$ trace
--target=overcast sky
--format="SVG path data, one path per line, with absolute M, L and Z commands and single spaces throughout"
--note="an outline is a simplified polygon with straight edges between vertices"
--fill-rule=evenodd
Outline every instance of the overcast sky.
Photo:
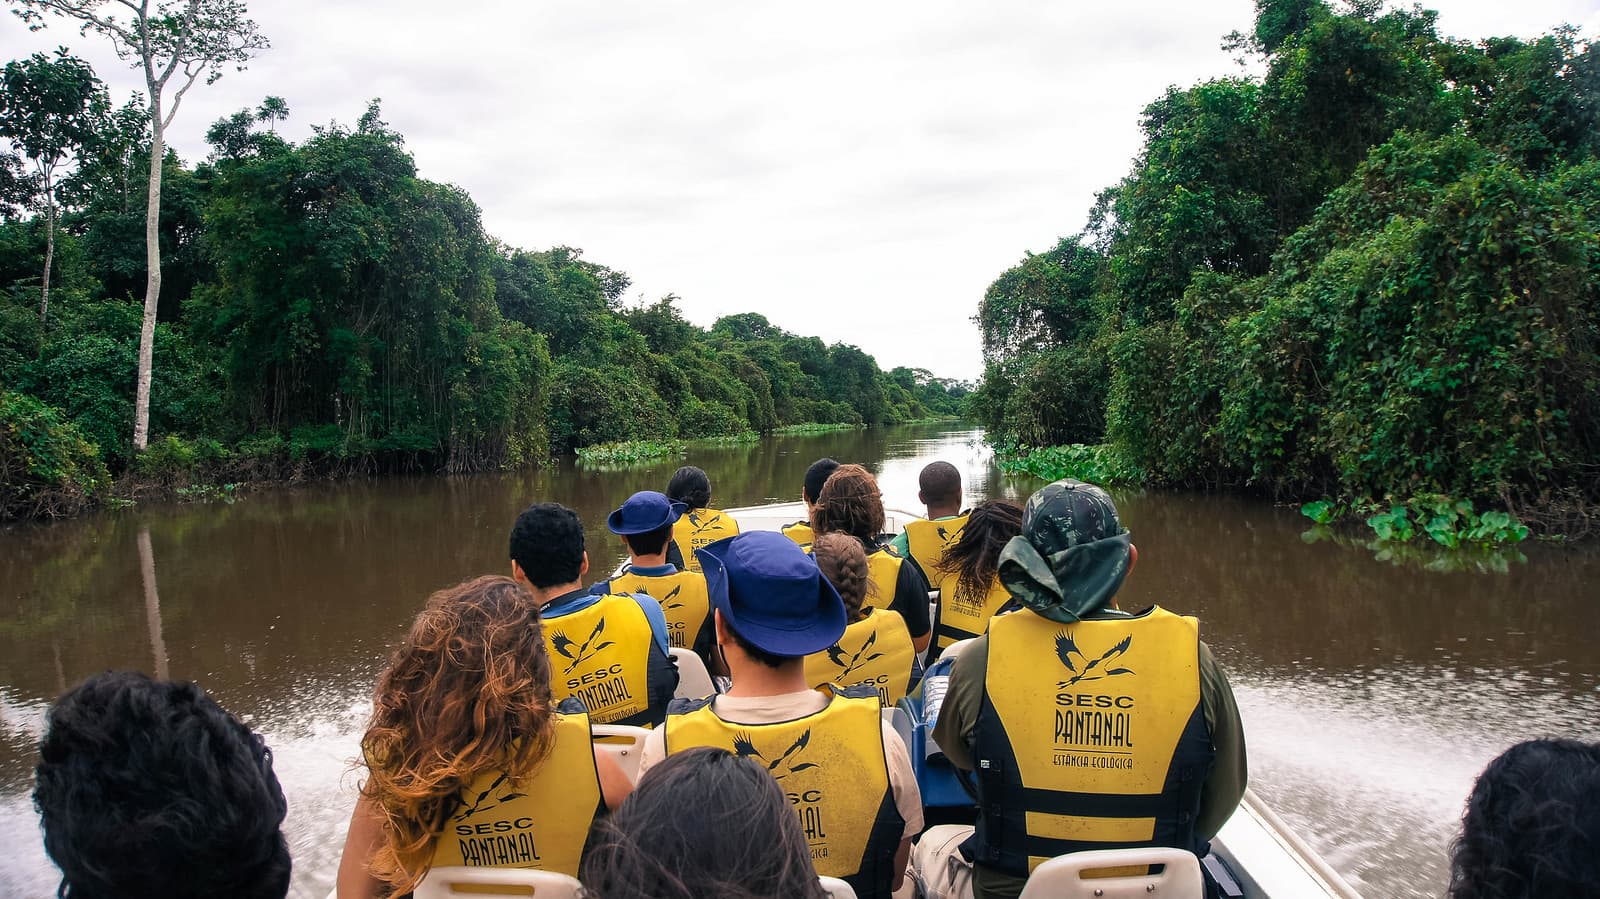
M 168 140 L 191 164 L 208 153 L 202 134 L 214 120 L 273 94 L 286 98 L 293 114 L 280 133 L 301 140 L 313 123 L 354 122 L 370 98 L 382 97 L 385 120 L 405 136 L 423 177 L 463 186 L 481 206 L 487 231 L 513 246 L 580 246 L 587 258 L 631 274 L 630 303 L 675 292 L 687 317 L 706 327 L 720 315 L 756 310 L 787 330 L 860 345 L 886 368 L 917 365 L 949 377 L 975 378 L 983 367 L 972 315 L 985 288 L 1002 270 L 1080 230 L 1095 193 L 1124 176 L 1139 146 L 1138 111 L 1166 88 L 1240 71 L 1219 45 L 1223 34 L 1251 26 L 1252 0 L 1120 0 L 1116 2 L 723 2 L 480 0 L 251 0 L 249 10 L 273 45 L 246 69 L 190 91 Z M 1440 0 L 1442 31 L 1456 37 L 1532 36 L 1567 21 L 1600 36 L 1600 0 Z M 7 59 L 64 44 L 91 62 L 121 100 L 142 83 L 102 40 L 57 21 L 37 35 L 12 18 L 0 23 L 0 55 Z

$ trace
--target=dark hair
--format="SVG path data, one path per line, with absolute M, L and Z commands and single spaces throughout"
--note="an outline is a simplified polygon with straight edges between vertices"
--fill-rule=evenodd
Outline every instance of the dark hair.
M 516 562 L 529 582 L 537 589 L 572 583 L 581 577 L 585 546 L 583 529 L 580 519 L 574 511 L 558 503 L 537 503 L 529 507 L 518 516 L 511 532 L 509 543 L 510 558 Z
M 440 825 L 455 807 L 460 789 L 489 768 L 502 768 L 514 779 L 528 774 L 549 754 L 554 738 L 549 664 L 537 605 L 523 586 L 504 576 L 485 576 L 432 594 L 378 681 L 372 718 L 361 742 L 369 776 L 361 791 L 383 812 L 383 841 L 368 864 L 373 875 L 395 886 L 397 894 L 410 890 L 425 872 L 433 856 Z
M 957 542 L 946 550 L 937 568 L 941 574 L 954 577 L 956 581 L 953 595 L 976 601 L 987 595 L 997 574 L 999 557 L 1006 544 L 1021 533 L 1022 508 L 1014 503 L 1003 500 L 991 500 L 979 504 L 970 512 Z
M 831 458 L 824 457 L 812 463 L 805 472 L 803 487 L 803 498 L 808 502 L 814 504 L 819 496 L 826 481 L 841 464 Z
M 711 500 L 711 485 L 706 472 L 696 466 L 683 466 L 674 473 L 669 481 L 666 492 L 669 499 L 685 503 L 692 510 L 708 507 Z
M 885 514 L 878 485 L 873 475 L 860 465 L 847 464 L 841 466 L 830 476 L 820 492 L 812 511 L 812 527 L 816 534 L 838 531 L 852 535 L 869 544 L 875 544 L 885 525 Z
M 41 816 L 46 852 L 63 873 L 57 895 L 74 899 L 231 896 L 279 899 L 287 894 L 291 870 L 288 847 L 280 828 L 288 808 L 265 742 L 193 683 L 156 680 L 137 672 L 107 672 L 90 678 L 60 697 L 48 714 L 48 729 L 40 744 L 33 803 Z
M 813 555 L 822 574 L 837 590 L 845 606 L 848 621 L 855 622 L 864 616 L 866 598 L 875 591 L 865 550 L 859 540 L 850 535 L 836 532 L 817 536 L 812 545 Z
M 940 505 L 959 504 L 962 490 L 960 473 L 952 464 L 942 461 L 936 461 L 924 466 L 919 475 L 919 488 L 925 505 Z
M 1514 745 L 1490 763 L 1477 780 L 1467 804 L 1460 837 L 1454 842 L 1450 886 L 1450 899 L 1516 899 L 1539 896 L 1593 896 L 1600 880 L 1600 745 L 1562 739 L 1540 739 Z
M 768 897 L 824 899 L 799 820 L 779 785 L 761 765 L 718 748 L 698 747 L 673 754 L 647 771 L 621 807 L 601 825 L 595 844 L 583 862 L 581 879 L 590 895 L 602 899 L 761 899 Z
M 653 555 L 662 552 L 668 540 L 672 538 L 674 528 L 673 524 L 669 523 L 651 531 L 628 535 L 622 535 L 622 539 L 632 555 Z

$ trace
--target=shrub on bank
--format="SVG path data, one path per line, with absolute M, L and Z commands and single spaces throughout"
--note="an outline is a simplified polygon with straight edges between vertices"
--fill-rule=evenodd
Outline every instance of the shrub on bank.
M 85 438 L 81 430 L 56 409 L 26 395 L 0 391 L 0 519 L 27 517 L 58 517 L 74 514 L 98 501 L 109 483 L 109 474 L 96 446 Z

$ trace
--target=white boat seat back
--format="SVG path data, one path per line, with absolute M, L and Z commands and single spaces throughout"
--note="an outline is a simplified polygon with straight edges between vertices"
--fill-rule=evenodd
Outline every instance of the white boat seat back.
M 844 880 L 837 878 L 824 876 L 819 878 L 822 888 L 831 899 L 857 899 L 857 895 L 851 886 Z
M 675 698 L 698 699 L 713 695 L 716 691 L 707 668 L 702 659 L 691 650 L 680 647 L 671 648 L 671 656 L 676 660 L 679 677 L 678 685 L 674 694 Z
M 459 899 L 463 897 L 512 897 L 544 899 L 580 899 L 584 894 L 579 880 L 565 874 L 527 869 L 447 866 L 432 869 L 412 892 L 415 899 Z
M 1153 847 L 1087 851 L 1058 856 L 1043 863 L 1030 875 L 1019 899 L 1148 899 L 1204 899 L 1205 889 L 1199 861 L 1194 854 L 1180 849 Z M 1084 877 L 1084 873 L 1105 869 L 1162 865 L 1162 873 L 1106 877 Z
M 911 744 L 913 730 L 915 725 L 908 711 L 900 707 L 884 708 L 882 714 L 883 721 L 891 727 L 901 739 L 908 751 Z
M 640 776 L 640 766 L 643 744 L 651 731 L 642 727 L 622 725 L 591 723 L 591 737 L 595 748 L 610 756 L 624 772 L 632 783 L 637 783 Z
M 942 659 L 954 659 L 969 645 L 977 638 L 967 638 L 953 643 L 944 650 L 939 657 Z

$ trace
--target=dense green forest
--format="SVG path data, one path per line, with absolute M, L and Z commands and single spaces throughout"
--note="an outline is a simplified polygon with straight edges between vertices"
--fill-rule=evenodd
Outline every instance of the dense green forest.
M 1262 77 L 1224 77 L 1168 92 L 1143 110 L 1144 147 L 1126 178 L 1101 193 L 1084 231 L 1004 272 L 985 293 L 979 315 L 988 367 L 972 408 L 1010 451 L 1047 447 L 1046 461 L 1146 484 L 1250 489 L 1280 498 L 1332 498 L 1334 507 L 1435 509 L 1500 508 L 1571 534 L 1600 499 L 1600 50 L 1564 28 L 1537 39 L 1450 40 L 1439 34 L 1433 12 L 1358 0 L 1336 10 L 1319 0 L 1258 0 L 1253 32 L 1229 36 L 1228 47 L 1265 64 Z
M 163 278 L 155 343 L 150 448 L 133 454 L 131 428 L 145 266 L 145 183 L 150 131 L 139 100 L 115 110 L 87 65 L 63 53 L 13 62 L 6 70 L 8 100 L 1 101 L 0 186 L 0 517 L 67 513 L 104 496 L 114 476 L 177 487 L 209 482 L 379 471 L 470 471 L 523 465 L 590 444 L 619 440 L 714 437 L 809 422 L 879 424 L 958 414 L 968 388 L 920 369 L 883 370 L 857 347 L 791 334 L 754 312 L 723 317 L 708 330 L 684 319 L 672 295 L 640 306 L 625 303 L 630 278 L 567 247 L 533 251 L 504 246 L 485 233 L 475 203 L 458 187 L 425 180 L 374 101 L 352 128 L 329 124 L 298 145 L 275 133 L 289 109 L 278 97 L 218 122 L 208 131 L 211 155 L 191 168 L 169 152 L 164 163 L 161 229 Z M 54 119 L 27 118 L 27 98 L 58 111 Z M 51 256 L 48 303 L 43 296 L 46 255 Z M 48 190 L 41 157 L 55 160 Z M 56 139 L 28 142 L 43 127 Z

